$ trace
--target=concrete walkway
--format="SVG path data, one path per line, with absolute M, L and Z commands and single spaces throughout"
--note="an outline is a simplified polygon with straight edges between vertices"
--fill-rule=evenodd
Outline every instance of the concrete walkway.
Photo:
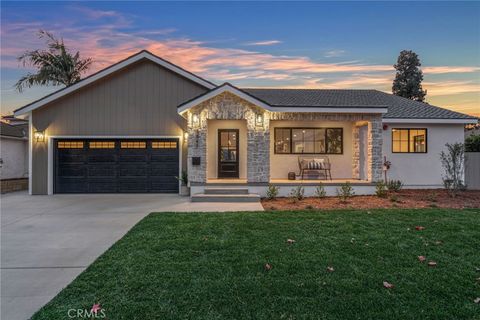
M 103 195 L 76 195 L 30 196 L 24 192 L 1 195 L 1 319 L 16 320 L 25 320 L 50 300 L 77 276 L 100 255 L 125 234 L 128 230 L 149 213 L 155 211 L 162 212 L 173 211 L 177 212 L 202 211 L 210 212 L 219 211 L 263 211 L 260 203 L 191 203 L 188 198 L 175 195 L 141 194 Z

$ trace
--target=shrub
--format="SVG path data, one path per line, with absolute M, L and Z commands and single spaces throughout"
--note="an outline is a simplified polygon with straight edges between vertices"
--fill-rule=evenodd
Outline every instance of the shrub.
M 305 209 L 309 210 L 313 210 L 315 208 L 311 205 L 307 205 L 306 204 Z
M 432 192 L 426 195 L 426 200 L 432 202 L 437 202 L 437 193 L 434 191 L 432 191 Z
M 465 152 L 480 152 L 480 134 L 475 134 L 468 136 L 465 140 Z
M 403 182 L 399 180 L 391 180 L 387 182 L 387 189 L 390 191 L 398 192 L 399 191 L 403 188 Z
M 301 186 L 297 186 L 297 187 L 292 189 L 290 193 L 290 197 L 294 203 L 295 202 L 300 201 L 304 199 L 304 188 Z
M 399 202 L 398 196 L 394 194 L 393 193 L 390 197 L 390 201 L 395 203 Z
M 340 197 L 341 201 L 343 202 L 347 202 L 348 199 L 355 195 L 355 194 L 352 187 L 349 182 L 344 182 L 346 183 L 342 184 L 340 188 L 337 188 L 337 196 Z
M 315 195 L 320 198 L 324 198 L 326 195 L 326 191 L 322 183 L 320 183 L 319 186 L 316 187 L 315 191 Z
M 381 198 L 385 198 L 387 195 L 387 188 L 386 184 L 382 181 L 378 181 L 377 183 L 376 181 L 376 195 Z
M 272 184 L 269 184 L 267 188 L 267 192 L 266 193 L 267 199 L 271 200 L 275 199 L 278 195 L 279 191 L 279 187 L 276 186 Z
M 447 151 L 442 151 L 440 154 L 440 159 L 443 167 L 445 171 L 445 173 L 442 177 L 445 188 L 449 193 L 453 197 L 455 197 L 459 191 L 463 190 L 465 187 L 462 180 L 464 171 L 464 151 L 465 149 L 463 143 L 455 143 L 451 144 L 447 143 L 446 145 Z
M 187 186 L 188 184 L 188 175 L 187 171 L 183 170 L 185 171 L 182 171 L 182 173 L 181 177 L 174 177 L 182 183 L 182 185 Z

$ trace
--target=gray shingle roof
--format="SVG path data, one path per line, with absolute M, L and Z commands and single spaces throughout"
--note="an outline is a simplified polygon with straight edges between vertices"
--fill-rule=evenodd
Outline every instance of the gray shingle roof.
M 6 136 L 19 138 L 23 138 L 27 137 L 28 128 L 28 124 L 23 125 L 17 125 L 13 126 L 8 124 L 4 122 L 0 122 L 0 135 L 2 136 Z
M 331 89 L 272 89 L 242 88 L 242 90 L 255 97 L 273 106 L 280 107 L 336 107 L 340 108 L 353 107 L 388 107 L 388 112 L 383 116 L 384 118 L 439 119 L 475 119 L 475 117 L 423 103 L 375 90 Z

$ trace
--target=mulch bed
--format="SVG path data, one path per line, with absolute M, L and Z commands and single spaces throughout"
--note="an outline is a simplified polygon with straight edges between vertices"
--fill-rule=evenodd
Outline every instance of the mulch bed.
M 443 189 L 418 189 L 416 190 L 402 190 L 398 192 L 389 192 L 385 198 L 381 198 L 374 195 L 364 196 L 354 196 L 344 203 L 337 197 L 331 197 L 319 198 L 311 197 L 295 202 L 289 198 L 278 198 L 273 200 L 263 199 L 261 202 L 265 210 L 294 210 L 317 209 L 365 209 L 388 208 L 453 208 L 457 209 L 468 208 L 480 208 L 480 191 L 474 190 L 460 192 L 456 197 L 452 197 Z

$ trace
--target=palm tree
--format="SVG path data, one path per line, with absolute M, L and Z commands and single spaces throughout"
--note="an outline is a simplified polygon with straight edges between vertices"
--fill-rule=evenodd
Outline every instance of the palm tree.
M 58 40 L 50 33 L 46 31 L 40 30 L 37 36 L 41 39 L 46 39 L 48 49 L 44 50 L 39 50 L 27 51 L 17 58 L 22 62 L 24 66 L 32 66 L 37 69 L 36 73 L 29 73 L 21 78 L 15 85 L 18 92 L 22 92 L 24 88 L 29 88 L 35 85 L 55 85 L 53 86 L 62 85 L 69 86 L 77 82 L 81 79 L 81 74 L 87 71 L 93 62 L 91 58 L 81 59 L 78 51 L 73 55 L 65 45 L 62 39 Z

